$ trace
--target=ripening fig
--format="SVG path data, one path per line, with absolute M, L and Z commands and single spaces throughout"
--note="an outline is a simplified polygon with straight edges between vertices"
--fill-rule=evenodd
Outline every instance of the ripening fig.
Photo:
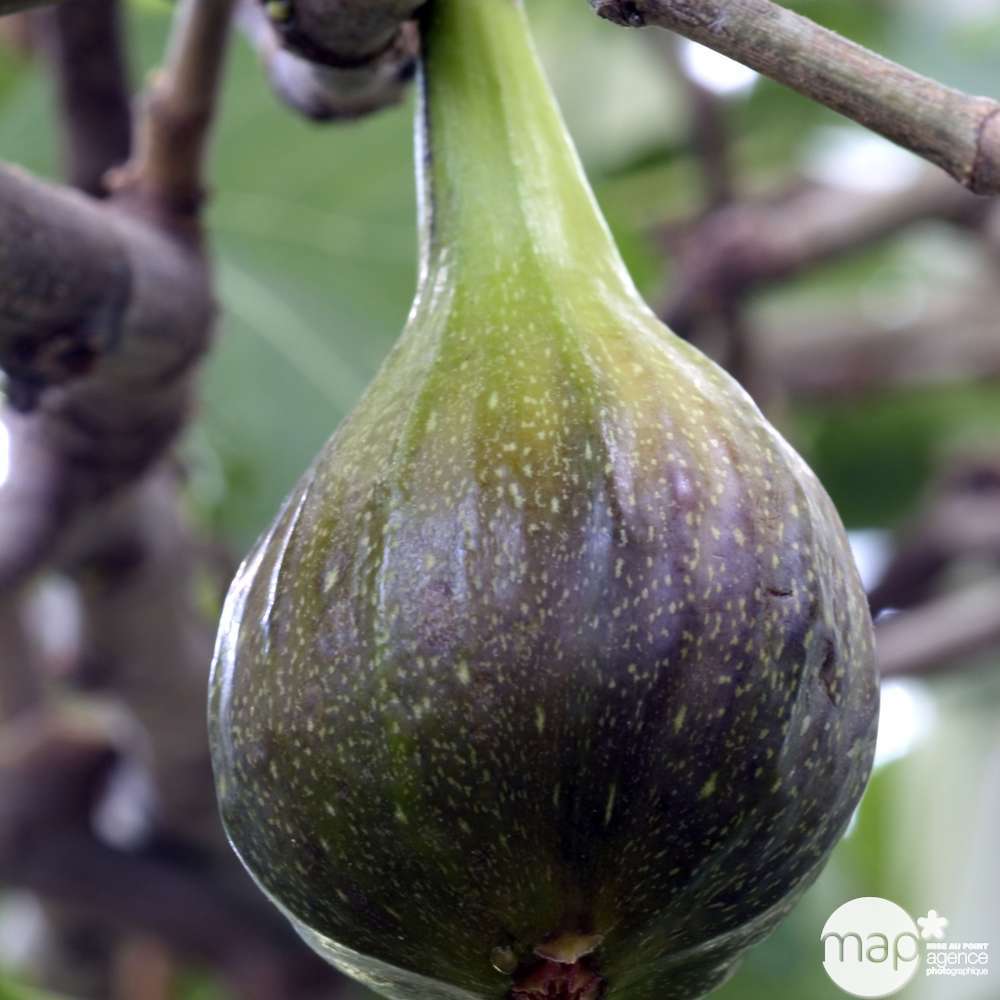
M 532 49 L 522 9 L 512 0 L 432 0 L 427 16 L 417 159 L 421 180 L 422 264 L 418 294 L 402 337 L 355 411 L 337 431 L 241 569 L 227 603 L 213 676 L 210 722 L 221 809 L 232 843 L 256 879 L 312 945 L 343 971 L 394 1000 L 686 1000 L 707 994 L 729 974 L 745 950 L 773 929 L 819 872 L 861 797 L 872 763 L 878 695 L 870 618 L 841 524 L 817 479 L 729 376 L 662 326 L 634 289 L 592 196 Z

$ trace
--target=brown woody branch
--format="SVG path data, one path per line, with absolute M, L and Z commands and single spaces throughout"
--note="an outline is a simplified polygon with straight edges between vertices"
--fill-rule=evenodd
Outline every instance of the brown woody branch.
M 904 528 L 897 550 L 869 597 L 874 614 L 889 608 L 907 609 L 929 599 L 956 564 L 989 560 L 1000 565 L 1000 452 L 975 449 L 953 457 L 936 477 L 921 508 Z M 988 338 L 997 354 L 996 374 L 1000 378 L 1000 345 L 996 345 L 995 327 L 990 327 Z
M 57 829 L 35 839 L 6 869 L 0 867 L 0 877 L 11 887 L 29 890 L 86 918 L 90 924 L 131 933 L 138 930 L 157 936 L 188 959 L 207 963 L 225 972 L 235 994 L 247 1000 L 264 1000 L 297 995 L 303 982 L 328 979 L 300 944 L 269 923 L 257 907 L 248 907 L 241 894 L 229 892 L 199 869 L 188 870 L 168 860 L 123 852 L 107 846 L 83 830 Z
M 974 194 L 1000 194 L 1000 101 L 964 94 L 894 63 L 769 0 L 589 0 L 599 16 L 621 25 L 635 27 L 654 25 L 674 31 L 742 63 L 849 118 L 940 166 Z
M 277 0 L 265 5 L 270 17 L 287 47 L 312 62 L 343 69 L 359 68 L 377 59 L 396 44 L 404 22 L 411 19 L 426 0 Z
M 0 17 L 14 14 L 34 8 L 61 2 L 63 0 L 0 0 Z
M 34 410 L 30 419 L 18 422 L 13 442 L 17 465 L 1 492 L 0 592 L 16 585 L 60 550 L 81 514 L 142 476 L 164 452 L 188 416 L 193 371 L 208 343 L 213 307 L 207 271 L 191 214 L 200 202 L 204 153 L 215 106 L 231 17 L 231 0 L 181 0 L 165 68 L 146 103 L 137 155 L 117 176 L 113 202 L 103 204 L 33 180 L 15 170 L 0 168 L 0 365 L 8 375 L 8 398 L 18 407 Z
M 119 199 L 128 199 L 159 216 L 176 219 L 195 214 L 202 201 L 205 153 L 218 102 L 235 0 L 180 0 L 174 16 L 174 24 L 165 64 L 153 80 L 144 99 L 134 155 L 129 165 L 114 179 L 113 187 Z
M 0 247 L 0 259 L 8 266 L 0 281 L 0 338 L 10 349 L 0 352 L 0 364 L 14 374 L 6 389 L 13 402 L 32 407 L 48 378 L 60 378 L 56 372 L 41 374 L 30 360 L 48 352 L 50 360 L 66 351 L 70 369 L 87 364 L 88 350 L 68 332 L 82 322 L 94 335 L 106 324 L 111 335 L 119 307 L 123 308 L 127 292 L 122 286 L 125 263 L 99 232 L 87 229 L 89 257 L 66 260 L 61 239 L 76 226 L 72 215 L 62 220 L 67 228 L 48 232 L 26 205 L 17 204 L 23 190 L 18 183 L 0 184 L 0 212 L 9 246 Z M 21 16 L 51 63 L 56 82 L 67 172 L 75 185 L 95 195 L 103 193 L 103 174 L 128 155 L 131 131 L 129 98 L 116 0 L 79 0 L 71 4 Z M 11 440 L 13 472 L 2 490 L 3 521 L 0 530 L 0 589 L 6 594 L 0 605 L 3 633 L 4 668 L 0 678 L 0 699 L 9 718 L 42 702 L 42 662 L 21 622 L 22 610 L 17 584 L 54 553 L 64 532 L 72 494 L 72 470 L 60 466 L 58 454 L 48 445 L 50 423 L 7 412 L 5 421 Z M 45 246 L 50 267 L 29 274 L 21 266 L 26 260 L 35 265 L 39 247 Z M 47 347 L 40 343 L 38 333 L 53 337 Z M 51 204 L 49 218 L 59 211 Z M 72 238 L 68 246 L 81 249 Z
M 656 50 L 673 76 L 678 79 L 686 92 L 691 148 L 703 180 L 705 204 L 692 226 L 693 233 L 701 233 L 712 228 L 712 219 L 727 214 L 735 199 L 736 182 L 729 131 L 727 126 L 724 102 L 687 72 L 679 53 L 679 39 L 664 35 L 652 37 Z M 774 387 L 759 364 L 756 354 L 752 326 L 743 296 L 735 294 L 714 294 L 702 303 L 701 317 L 707 321 L 699 332 L 701 344 L 724 367 L 728 370 L 764 409 L 774 409 Z M 703 335 L 710 329 L 718 330 L 720 342 L 715 349 L 710 349 Z M 692 332 L 678 327 L 682 335 Z M 690 287 L 693 274 L 684 286 Z
M 131 107 L 118 0 L 75 0 L 37 13 L 31 17 L 34 32 L 49 60 L 55 80 L 64 137 L 65 176 L 74 187 L 99 197 L 106 193 L 104 178 L 109 169 L 122 163 L 128 158 L 131 147 Z
M 895 193 L 874 194 L 807 184 L 768 199 L 731 203 L 692 223 L 667 227 L 663 237 L 668 251 L 678 258 L 675 289 L 662 310 L 667 324 L 685 334 L 700 315 L 716 308 L 718 301 L 739 298 L 894 236 L 910 226 L 929 220 L 941 220 L 960 225 L 984 226 L 993 203 L 977 198 L 930 170 L 915 183 Z
M 31 37 L 31 12 L 26 12 L 0 18 L 0 52 L 12 54 L 21 59 L 26 59 L 30 57 L 33 45 Z
M 0 366 L 25 392 L 80 377 L 121 340 L 127 308 L 133 291 L 129 245 L 140 241 L 139 228 L 119 213 L 111 213 L 85 197 L 33 179 L 17 169 L 0 167 Z
M 0 488 L 0 592 L 20 582 L 32 568 L 31 549 L 37 541 L 37 561 L 43 561 L 73 525 L 74 517 L 140 477 L 170 444 L 189 412 L 193 369 L 207 346 L 214 306 L 201 253 L 185 238 L 160 231 L 113 207 L 94 202 L 82 195 L 38 182 L 15 170 L 0 167 L 0 364 L 8 374 L 11 398 L 33 409 L 30 417 L 12 422 L 12 474 Z
M 0 169 L 0 364 L 8 373 L 8 396 L 26 412 L 5 415 L 12 448 L 10 476 L 0 489 L 0 698 L 12 721 L 0 735 L 0 882 L 26 889 L 102 928 L 156 934 L 183 954 L 211 962 L 227 972 L 234 994 L 254 999 L 301 996 L 312 986 L 329 986 L 334 975 L 306 952 L 251 884 L 225 846 L 217 818 L 204 733 L 204 690 L 213 630 L 195 605 L 200 556 L 179 515 L 174 474 L 149 475 L 189 414 L 194 372 L 207 343 L 213 307 L 194 211 L 201 195 L 204 153 L 229 25 L 229 3 L 182 0 L 171 54 L 146 108 L 138 156 L 116 177 L 114 198 L 103 203 L 33 180 L 18 171 Z M 72 680 L 111 692 L 143 733 L 136 745 L 120 746 L 108 739 L 105 726 L 48 725 L 45 717 L 58 714 L 59 693 L 39 691 L 42 674 L 19 618 L 20 583 L 42 566 L 68 570 L 77 583 L 84 617 L 83 657 Z M 102 842 L 92 829 L 92 813 L 117 762 L 143 759 L 156 791 L 155 837 L 140 850 L 122 852 Z M 191 842 L 208 850 L 191 861 Z M 163 856 L 158 851 L 163 835 L 172 838 Z
M 227 851 L 218 819 L 204 716 L 205 694 L 215 635 L 215 620 L 198 605 L 199 584 L 214 584 L 221 596 L 223 580 L 211 581 L 207 554 L 181 513 L 179 471 L 165 462 L 154 474 L 91 517 L 86 538 L 81 538 L 65 568 L 78 585 L 84 628 L 79 675 L 86 688 L 104 691 L 128 708 L 147 736 L 149 752 L 146 765 L 156 790 L 156 826 L 170 835 Z
M 968 299 L 948 299 L 929 308 L 923 316 L 898 326 L 880 325 L 854 314 L 832 317 L 804 313 L 800 320 L 762 326 L 753 339 L 762 363 L 785 390 L 797 400 L 848 400 L 900 388 L 918 388 L 957 383 L 1000 382 L 1000 337 L 996 336 L 1000 300 L 993 293 L 970 294 Z
M 127 750 L 127 721 L 114 719 L 103 706 L 81 705 L 23 717 L 0 732 L 0 883 L 35 892 L 102 927 L 155 934 L 189 958 L 210 962 L 227 973 L 236 995 L 257 1000 L 296 995 L 303 985 L 330 981 L 327 971 L 298 944 L 278 915 L 263 905 L 249 879 L 196 854 L 167 856 L 154 844 L 128 853 L 105 844 L 92 831 L 92 815 L 123 752 Z
M 681 85 L 685 93 L 690 149 L 697 163 L 703 186 L 706 204 L 703 216 L 734 200 L 736 194 L 733 149 L 726 118 L 726 106 L 723 98 L 704 85 L 687 70 L 680 53 L 680 39 L 666 35 L 652 34 L 653 50 L 663 62 L 669 72 Z
M 0 601 L 0 692 L 0 725 L 37 706 L 43 698 L 42 672 L 40 658 L 23 621 L 20 601 Z
M 241 0 L 238 10 L 238 18 L 241 28 L 260 58 L 274 91 L 284 103 L 307 118 L 318 122 L 354 119 L 400 102 L 415 71 L 418 42 L 416 26 L 412 23 L 401 24 L 392 34 L 390 43 L 373 57 L 346 65 L 332 64 L 328 61 L 314 61 L 288 45 L 275 21 L 269 17 L 259 0 Z
M 139 930 L 156 936 L 188 959 L 208 964 L 224 973 L 234 994 L 246 1000 L 264 1000 L 301 995 L 307 984 L 314 987 L 333 978 L 285 929 L 270 926 L 258 907 L 250 907 L 241 893 L 231 893 L 199 869 L 188 870 L 168 860 L 123 852 L 105 845 L 83 830 L 58 831 L 39 838 L 19 854 L 9 869 L 0 868 L 0 876 L 9 886 L 35 892 L 51 903 L 58 903 L 95 925 L 129 933 Z
M 972 658 L 1000 647 L 1000 580 L 994 578 L 882 619 L 876 629 L 878 656 L 883 677 L 937 673 L 960 667 Z

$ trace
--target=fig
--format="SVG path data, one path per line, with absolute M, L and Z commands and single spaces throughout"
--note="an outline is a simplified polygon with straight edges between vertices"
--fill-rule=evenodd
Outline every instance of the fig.
M 419 290 L 403 334 L 356 409 L 340 426 L 238 573 L 225 608 L 211 686 L 210 727 L 221 812 L 232 843 L 251 873 L 311 945 L 344 972 L 394 1000 L 684 1000 L 705 995 L 726 978 L 749 947 L 772 931 L 819 872 L 858 804 L 872 765 L 878 697 L 870 618 L 841 522 L 818 480 L 731 377 L 660 324 L 633 286 L 590 189 L 533 49 L 523 11 L 515 0 L 432 0 L 426 14 L 417 129 L 421 244 Z

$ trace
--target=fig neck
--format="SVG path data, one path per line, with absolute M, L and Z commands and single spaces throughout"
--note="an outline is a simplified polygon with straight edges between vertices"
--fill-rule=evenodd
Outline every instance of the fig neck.
M 420 222 L 421 288 L 469 284 L 474 290 L 485 278 L 509 276 L 524 284 L 576 276 L 588 287 L 637 294 L 590 188 L 535 51 L 520 0 L 432 0 L 424 13 L 420 97 L 416 128 Z

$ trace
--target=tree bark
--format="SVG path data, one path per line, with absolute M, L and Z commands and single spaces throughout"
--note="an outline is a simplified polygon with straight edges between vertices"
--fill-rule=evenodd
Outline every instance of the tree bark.
M 964 94 L 892 62 L 769 0 L 590 0 L 599 16 L 630 28 L 656 25 L 673 31 L 736 60 L 859 123 L 941 167 L 976 194 L 1000 194 L 1000 102 Z

